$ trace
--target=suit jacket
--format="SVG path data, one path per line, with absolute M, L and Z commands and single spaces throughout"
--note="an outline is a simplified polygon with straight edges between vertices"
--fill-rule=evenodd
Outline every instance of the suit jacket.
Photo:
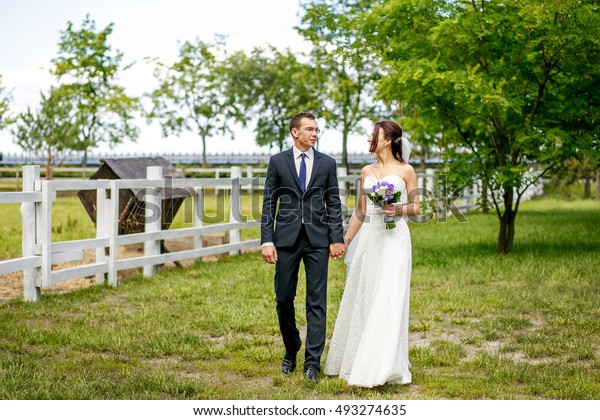
M 336 164 L 334 159 L 315 150 L 311 177 L 307 185 L 306 191 L 302 195 L 294 160 L 293 151 L 290 149 L 270 157 L 264 189 L 264 197 L 261 224 L 261 243 L 272 242 L 278 247 L 288 247 L 293 245 L 298 236 L 302 224 L 304 224 L 308 239 L 313 247 L 327 247 L 332 243 L 339 243 L 343 241 L 342 213 L 336 169 Z

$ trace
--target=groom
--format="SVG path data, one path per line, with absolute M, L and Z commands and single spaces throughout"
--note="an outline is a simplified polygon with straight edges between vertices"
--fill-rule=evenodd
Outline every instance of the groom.
M 295 144 L 292 148 L 271 157 L 267 170 L 261 224 L 262 257 L 267 262 L 275 265 L 275 286 L 276 306 L 280 329 L 286 351 L 282 363 L 282 373 L 292 373 L 296 366 L 296 356 L 302 344 L 296 324 L 294 302 L 298 281 L 299 262 L 304 261 L 306 276 L 306 308 L 307 330 L 305 349 L 304 374 L 309 382 L 319 382 L 320 358 L 324 348 L 326 335 L 326 300 L 328 257 L 338 258 L 345 254 L 343 239 L 342 214 L 335 160 L 327 155 L 317 152 L 314 148 L 319 132 L 315 116 L 310 113 L 299 113 L 293 117 L 290 123 L 290 132 Z

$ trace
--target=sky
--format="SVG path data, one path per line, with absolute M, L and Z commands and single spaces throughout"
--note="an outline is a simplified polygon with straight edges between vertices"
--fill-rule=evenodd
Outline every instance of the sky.
M 279 48 L 289 47 L 294 51 L 308 51 L 311 47 L 294 29 L 300 22 L 301 0 L 53 0 L 0 0 L 0 71 L 3 86 L 12 93 L 11 112 L 17 113 L 39 104 L 40 92 L 46 92 L 54 80 L 49 71 L 51 59 L 57 56 L 60 33 L 70 20 L 79 29 L 87 13 L 95 22 L 98 31 L 113 22 L 113 32 L 109 39 L 110 46 L 124 53 L 123 63 L 135 63 L 130 70 L 122 73 L 118 81 L 130 95 L 140 95 L 153 90 L 157 85 L 152 73 L 153 67 L 145 63 L 144 57 L 156 57 L 168 65 L 177 59 L 178 41 L 213 40 L 215 34 L 227 35 L 227 49 L 231 51 L 242 49 L 250 52 L 255 46 L 273 45 Z M 136 121 L 141 133 L 137 143 L 127 142 L 112 149 L 102 145 L 96 152 L 139 153 L 201 153 L 200 137 L 190 132 L 177 137 L 162 137 L 158 123 L 147 125 L 144 118 Z M 235 138 L 216 136 L 207 141 L 207 153 L 229 153 L 233 152 L 268 153 L 269 148 L 256 146 L 251 127 L 244 129 L 236 127 Z M 323 132 L 318 147 L 323 152 L 336 153 L 341 151 L 341 134 L 327 127 L 322 119 L 318 122 Z M 14 142 L 10 130 L 0 130 L 0 151 L 13 153 L 22 151 Z M 361 135 L 350 138 L 348 146 L 350 152 L 364 152 L 366 143 Z

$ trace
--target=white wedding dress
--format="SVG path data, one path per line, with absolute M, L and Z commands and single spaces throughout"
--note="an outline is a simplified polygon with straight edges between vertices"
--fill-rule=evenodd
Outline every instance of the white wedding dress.
M 367 198 L 367 205 L 365 221 L 348 249 L 347 264 L 349 259 L 345 289 L 336 321 L 324 368 L 325 375 L 336 375 L 346 380 L 350 385 L 366 387 L 380 386 L 386 383 L 403 384 L 412 382 L 408 357 L 409 297 L 412 259 L 410 234 L 405 218 L 395 217 L 396 227 L 386 231 L 382 210 Z M 405 181 L 397 175 L 389 175 L 382 179 L 401 189 L 403 202 L 407 203 Z M 368 190 L 379 181 L 373 177 L 367 177 L 364 182 L 364 188 Z

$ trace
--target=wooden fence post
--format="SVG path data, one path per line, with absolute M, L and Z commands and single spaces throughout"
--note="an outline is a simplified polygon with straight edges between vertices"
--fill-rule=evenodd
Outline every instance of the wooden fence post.
M 426 177 L 426 181 L 423 185 L 425 192 L 435 191 L 435 170 L 430 168 L 426 168 L 425 171 Z
M 246 169 L 246 176 L 248 179 L 252 179 L 253 177 L 253 170 L 252 166 L 248 165 Z M 245 187 L 245 188 L 249 193 L 249 194 L 251 197 L 254 193 L 253 186 L 252 182 Z
M 117 245 L 119 221 L 119 195 L 118 180 L 110 180 L 110 198 L 107 203 L 108 217 L 108 224 L 106 232 L 109 240 L 108 271 L 108 284 L 112 287 L 116 287 L 118 283 L 117 272 L 116 268 L 118 257 L 118 245 Z
M 242 169 L 238 166 L 232 166 L 230 171 L 232 186 L 231 184 L 230 205 L 229 223 L 238 222 L 242 222 L 241 211 L 241 196 L 240 179 L 242 175 Z M 230 244 L 239 243 L 241 239 L 240 233 L 240 229 L 230 229 L 229 236 Z M 240 250 L 232 250 L 229 255 L 240 255 Z
M 36 203 L 30 202 L 21 203 L 20 209 L 22 222 L 22 257 L 34 256 L 36 253 L 36 233 L 38 220 L 36 217 Z M 41 273 L 41 268 L 23 269 L 23 296 L 25 301 L 39 301 L 41 295 L 41 291 L 38 284 Z M 35 183 L 40 181 L 40 167 L 36 165 L 23 166 L 23 173 L 22 192 L 29 192 L 34 191 Z
M 145 199 L 145 232 L 156 232 L 162 230 L 162 190 L 159 188 L 147 188 Z M 144 251 L 144 256 L 155 256 L 160 254 L 160 240 L 151 240 L 145 242 Z M 147 167 L 147 179 L 152 180 L 159 180 L 163 178 L 163 174 L 162 167 L 158 166 Z M 157 273 L 158 269 L 158 265 L 153 264 L 144 266 L 143 273 L 144 277 L 149 277 Z
M 425 208 L 429 209 L 430 202 L 433 202 L 433 198 L 437 194 L 435 174 L 435 170 L 427 167 L 421 177 L 418 177 L 418 183 L 420 199 L 421 200 L 425 201 Z M 419 223 L 430 220 L 430 216 L 428 215 L 421 214 L 414 219 Z
M 43 180 L 45 181 L 40 181 L 41 185 L 41 192 L 42 200 L 39 206 L 39 222 L 37 225 L 37 246 L 41 248 L 41 255 L 42 259 L 41 270 L 41 286 L 45 286 L 50 285 L 52 269 L 52 243 L 52 200 L 53 196 L 51 188 L 51 181 Z
M 220 179 L 220 171 L 217 167 L 215 170 L 215 177 L 216 179 Z M 215 197 L 219 194 L 220 190 L 218 186 L 215 186 Z
M 96 212 L 96 238 L 107 238 L 110 228 L 110 200 L 107 196 L 111 191 L 104 189 L 97 189 Z M 96 262 L 98 263 L 106 261 L 106 247 L 100 247 L 96 249 Z M 105 273 L 98 273 L 96 276 L 96 284 L 104 284 L 106 277 Z
M 198 187 L 194 189 L 196 194 L 193 198 L 193 227 L 199 227 L 203 226 L 204 202 L 204 187 Z M 202 249 L 203 247 L 201 234 L 193 234 L 193 249 Z M 201 261 L 201 258 L 197 258 L 195 262 Z

